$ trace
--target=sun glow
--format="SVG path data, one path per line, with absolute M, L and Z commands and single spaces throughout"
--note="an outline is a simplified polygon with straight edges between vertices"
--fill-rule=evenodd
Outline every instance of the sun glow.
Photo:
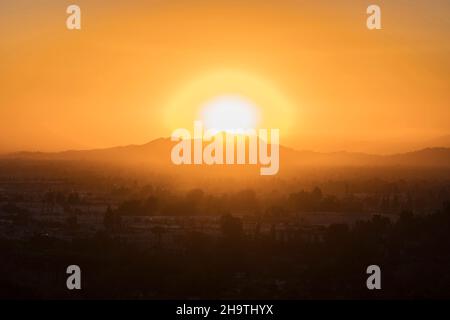
M 212 128 L 233 133 L 236 129 L 279 128 L 284 133 L 288 132 L 294 120 L 299 126 L 299 119 L 294 112 L 295 108 L 289 99 L 278 89 L 276 85 L 262 76 L 235 70 L 217 70 L 212 72 L 207 72 L 191 79 L 174 91 L 164 108 L 165 126 L 171 131 L 175 128 L 189 127 L 196 120 L 201 120 L 207 129 Z
M 206 129 L 210 129 L 217 132 L 223 131 L 235 133 L 239 133 L 249 129 L 256 129 L 259 119 L 259 115 L 257 107 L 250 101 L 237 95 L 223 95 L 215 98 L 204 105 L 201 110 L 201 117 Z

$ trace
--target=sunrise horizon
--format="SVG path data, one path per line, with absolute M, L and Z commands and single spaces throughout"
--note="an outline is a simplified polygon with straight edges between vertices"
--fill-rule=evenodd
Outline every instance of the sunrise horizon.
M 374 141 L 360 140 L 347 141 L 348 146 L 354 144 L 357 146 L 348 148 L 336 147 L 336 143 L 331 139 L 314 144 L 310 142 L 303 145 L 299 144 L 290 144 L 281 142 L 280 146 L 293 149 L 299 151 L 308 151 L 322 153 L 347 152 L 352 153 L 360 153 L 378 155 L 390 155 L 417 151 L 429 148 L 450 148 L 450 134 L 446 135 L 440 135 L 433 138 L 435 139 L 423 139 L 422 141 L 410 140 L 405 145 L 405 140 L 401 140 L 394 142 L 392 146 L 387 146 L 383 143 Z M 23 148 L 0 150 L 0 155 L 5 155 L 24 152 L 29 152 L 56 153 L 70 151 L 83 151 L 116 148 L 132 146 L 143 146 L 162 139 L 170 142 L 170 134 L 146 139 L 142 141 L 131 141 L 128 143 L 120 143 L 108 145 L 76 146 L 71 146 L 56 148 L 41 148 L 37 147 L 31 148 Z M 388 141 L 392 143 L 392 140 L 385 140 Z

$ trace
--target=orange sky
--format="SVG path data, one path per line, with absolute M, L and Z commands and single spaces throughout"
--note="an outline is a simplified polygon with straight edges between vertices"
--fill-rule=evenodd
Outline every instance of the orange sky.
M 24 149 L 48 151 L 77 148 L 91 148 L 143 143 L 162 136 L 169 136 L 176 127 L 182 125 L 191 128 L 200 104 L 220 94 L 239 94 L 259 105 L 264 127 L 280 127 L 282 144 L 297 148 L 330 151 L 343 149 L 370 152 L 394 152 L 414 145 L 414 141 L 424 141 L 450 133 L 450 54 L 450 1 L 375 1 L 381 6 L 383 31 L 370 31 L 365 27 L 367 1 L 280 1 L 228 0 L 80 1 L 18 0 L 0 3 L 0 153 Z M 82 8 L 82 31 L 68 31 L 65 26 L 66 7 L 73 2 Z

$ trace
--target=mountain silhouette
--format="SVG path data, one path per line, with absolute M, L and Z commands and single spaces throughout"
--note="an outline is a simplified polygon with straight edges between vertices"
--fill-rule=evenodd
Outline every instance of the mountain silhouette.
M 424 166 L 450 167 L 450 148 L 428 148 L 410 152 L 390 155 L 379 155 L 341 151 L 337 152 L 326 153 L 311 151 L 301 151 L 280 145 L 280 163 L 286 167 L 308 166 Z M 160 138 L 142 145 L 131 145 L 114 147 L 101 149 L 83 150 L 71 150 L 60 152 L 49 153 L 41 152 L 19 152 L 3 155 L 2 158 L 12 160 L 58 160 L 107 162 L 128 164 L 126 163 L 161 165 L 172 165 L 170 158 L 172 148 L 177 142 L 170 141 L 170 138 Z

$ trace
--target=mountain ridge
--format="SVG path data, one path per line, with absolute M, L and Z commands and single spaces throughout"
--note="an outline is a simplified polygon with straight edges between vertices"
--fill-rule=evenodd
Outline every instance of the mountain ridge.
M 381 155 L 359 152 L 340 151 L 332 152 L 320 152 L 309 150 L 300 150 L 280 145 L 280 162 L 292 165 L 366 165 L 370 166 L 377 165 L 398 165 L 421 166 L 450 166 L 450 148 L 440 147 L 431 147 L 403 153 L 398 153 L 387 155 Z M 11 153 L 0 156 L 0 159 L 21 160 L 66 160 L 89 161 L 133 162 L 138 161 L 164 163 L 170 160 L 170 149 L 178 142 L 174 142 L 169 138 L 158 138 L 143 144 L 135 144 L 96 149 L 78 150 L 68 150 L 57 152 L 36 152 L 24 151 Z

